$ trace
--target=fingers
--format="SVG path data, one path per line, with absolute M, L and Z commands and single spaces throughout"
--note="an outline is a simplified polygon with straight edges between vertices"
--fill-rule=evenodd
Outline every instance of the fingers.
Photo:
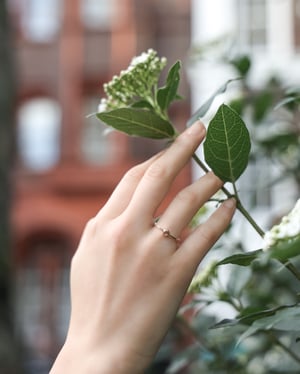
M 209 173 L 202 177 L 196 182 L 182 190 L 175 198 L 160 218 L 159 223 L 164 227 L 168 227 L 173 234 L 177 237 L 181 234 L 182 230 L 188 225 L 201 206 L 219 190 L 224 183 L 210 171 Z
M 231 220 L 235 211 L 236 203 L 235 199 L 229 199 L 224 202 L 211 216 L 205 223 L 201 225 L 193 232 L 192 232 L 182 244 L 178 251 L 177 250 L 174 254 L 175 267 L 179 266 L 183 268 L 186 273 L 182 275 L 192 277 L 199 264 L 207 252 L 225 231 Z
M 147 217 L 150 215 L 153 216 L 157 208 L 168 191 L 171 184 L 179 172 L 187 163 L 205 136 L 205 128 L 201 122 L 197 121 L 196 123 L 181 134 L 159 159 L 152 163 L 143 176 L 134 193 L 131 201 L 128 207 L 135 215 L 139 215 Z
M 135 166 L 128 171 L 123 177 L 105 205 L 101 210 L 101 214 L 105 214 L 108 218 L 114 218 L 121 214 L 126 208 L 131 199 L 134 192 L 138 184 L 143 176 L 145 172 L 148 168 L 156 159 L 160 157 L 163 152 L 160 152 L 146 161 L 140 164 Z

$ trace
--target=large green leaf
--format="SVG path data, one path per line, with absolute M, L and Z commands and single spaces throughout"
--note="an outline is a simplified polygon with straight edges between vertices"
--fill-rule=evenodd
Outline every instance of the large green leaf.
M 179 98 L 178 94 L 177 96 L 177 91 L 180 80 L 180 75 L 179 73 L 181 65 L 180 61 L 177 61 L 169 70 L 165 86 L 160 88 L 157 93 L 157 101 L 161 109 L 164 111 L 167 109 L 171 102 Z
M 207 136 L 204 145 L 204 153 L 206 162 L 217 176 L 225 182 L 235 182 L 243 172 L 247 166 L 248 162 L 251 145 L 250 140 L 249 133 L 241 117 L 232 109 L 226 105 L 222 104 L 208 126 Z
M 157 114 L 150 110 L 130 107 L 131 108 L 122 108 L 113 110 L 106 112 L 101 112 L 96 114 L 99 119 L 110 126 L 129 135 L 156 139 L 171 138 L 175 133 L 173 126 L 167 121 L 158 116 Z

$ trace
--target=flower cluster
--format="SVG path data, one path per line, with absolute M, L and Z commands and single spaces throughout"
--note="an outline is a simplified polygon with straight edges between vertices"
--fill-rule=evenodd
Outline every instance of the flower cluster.
M 280 242 L 293 239 L 299 235 L 300 235 L 300 198 L 295 206 L 287 216 L 284 216 L 279 224 L 272 227 L 270 231 L 266 232 L 264 239 L 264 244 L 263 248 L 266 249 L 270 248 L 274 246 Z
M 114 76 L 110 82 L 106 83 L 103 87 L 107 97 L 101 99 L 98 109 L 99 112 L 103 112 L 132 105 L 136 101 L 149 99 L 151 105 L 151 97 L 154 93 L 152 91 L 158 82 L 161 71 L 166 66 L 167 62 L 166 57 L 159 58 L 156 51 L 150 49 L 146 52 L 144 52 L 139 56 L 134 57 L 126 70 L 121 71 L 120 76 Z

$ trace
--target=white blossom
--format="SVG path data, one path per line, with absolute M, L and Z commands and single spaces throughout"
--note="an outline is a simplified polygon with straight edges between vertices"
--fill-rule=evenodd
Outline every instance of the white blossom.
M 300 198 L 296 203 L 294 207 L 288 215 L 284 216 L 279 224 L 274 226 L 265 234 L 264 239 L 263 249 L 268 249 L 277 244 L 278 242 L 290 240 L 294 238 L 300 234 Z
M 102 98 L 98 106 L 98 112 L 105 112 L 107 109 L 107 99 L 103 98 Z
M 147 61 L 149 57 L 149 54 L 144 52 L 139 56 L 137 56 L 133 58 L 130 64 L 130 66 L 134 66 L 133 67 L 141 63 L 143 63 Z
M 160 58 L 157 56 L 157 52 L 152 49 L 148 49 L 148 51 L 141 53 L 141 55 L 134 57 L 126 70 L 122 70 L 119 75 L 114 75 L 110 82 L 104 84 L 103 88 L 107 98 L 101 100 L 98 109 L 101 112 L 128 106 L 132 105 L 136 101 L 149 98 L 153 92 L 153 88 L 157 85 L 161 71 L 165 66 L 168 60 L 164 57 Z

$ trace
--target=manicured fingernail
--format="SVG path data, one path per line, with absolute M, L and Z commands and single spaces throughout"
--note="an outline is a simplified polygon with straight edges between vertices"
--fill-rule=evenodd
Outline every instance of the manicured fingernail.
M 231 199 L 227 199 L 224 203 L 225 206 L 231 209 L 232 207 L 233 209 L 236 205 L 236 199 L 234 198 L 229 198 Z
M 201 121 L 196 121 L 193 125 L 189 127 L 189 129 L 187 131 L 188 134 L 192 135 L 205 133 L 206 130 L 205 127 Z

